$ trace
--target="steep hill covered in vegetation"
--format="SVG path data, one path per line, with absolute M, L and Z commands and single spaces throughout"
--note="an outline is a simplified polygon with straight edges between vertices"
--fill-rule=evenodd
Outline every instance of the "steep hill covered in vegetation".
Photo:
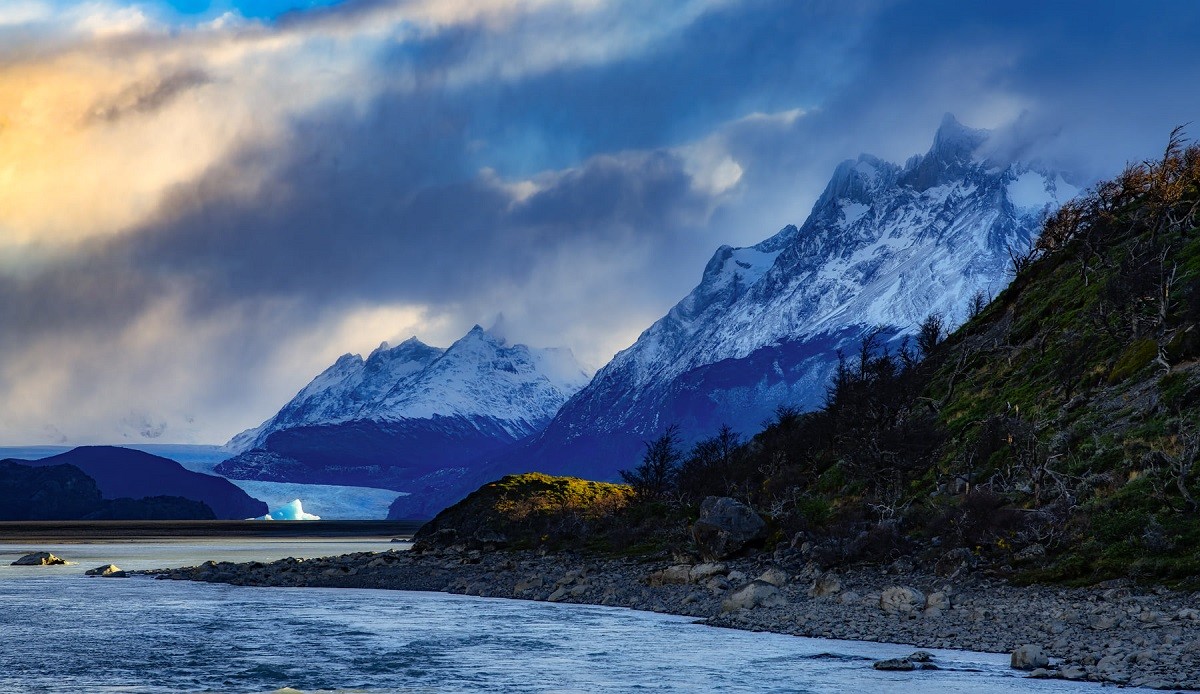
M 1013 281 L 995 300 L 975 297 L 969 322 L 947 337 L 938 316 L 929 317 L 915 341 L 893 352 L 868 337 L 857 354 L 843 357 L 822 408 L 808 414 L 782 408 L 764 430 L 746 442 L 728 428 L 684 451 L 672 429 L 648 444 L 642 464 L 622 474 L 636 491 L 635 503 L 612 510 L 618 516 L 660 514 L 664 528 L 677 528 L 709 494 L 738 497 L 769 517 L 777 550 L 827 565 L 905 559 L 947 572 L 966 566 L 1023 579 L 1087 582 L 1119 576 L 1184 582 L 1200 574 L 1200 261 L 1200 147 L 1187 145 L 1176 131 L 1161 160 L 1131 166 L 1116 179 L 1095 187 L 1048 218 L 1036 245 L 1011 250 Z

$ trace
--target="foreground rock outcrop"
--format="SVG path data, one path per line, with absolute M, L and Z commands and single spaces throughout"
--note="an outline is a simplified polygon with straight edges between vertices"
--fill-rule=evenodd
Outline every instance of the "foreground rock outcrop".
M 108 578 L 123 578 L 128 577 L 128 573 L 122 570 L 114 564 L 108 564 L 85 571 L 85 575 L 90 576 L 96 576 Z
M 704 557 L 711 560 L 723 559 L 734 555 L 750 544 L 763 538 L 766 533 L 766 522 L 752 509 L 744 503 L 728 497 L 706 497 L 701 504 L 699 517 L 692 527 L 692 534 L 697 546 Z
M 12 566 L 36 566 L 65 565 L 69 563 L 67 561 L 49 552 L 37 552 L 24 555 L 11 563 Z
M 1200 612 L 1192 606 L 1200 596 L 1163 589 L 1140 589 L 1126 582 L 1114 582 L 1090 589 L 1017 586 L 974 575 L 953 580 L 903 567 L 900 574 L 885 568 L 843 569 L 834 577 L 812 564 L 794 564 L 763 553 L 722 562 L 683 562 L 666 559 L 603 558 L 566 553 L 547 554 L 530 551 L 485 551 L 454 546 L 421 552 L 394 551 L 305 560 L 291 558 L 269 563 L 205 563 L 197 567 L 140 572 L 166 579 L 267 586 L 306 586 L 440 591 L 481 596 L 620 606 L 699 617 L 709 625 L 816 637 L 917 644 L 926 648 L 953 648 L 1012 654 L 1015 667 L 1032 667 L 1029 676 L 1082 680 L 1165 689 L 1200 689 Z M 927 667 L 916 655 L 879 667 L 901 670 Z M 811 596 L 815 585 L 831 586 L 835 578 L 839 590 Z

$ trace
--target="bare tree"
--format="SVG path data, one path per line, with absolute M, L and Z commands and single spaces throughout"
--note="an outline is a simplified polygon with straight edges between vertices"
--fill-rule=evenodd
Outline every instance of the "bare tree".
M 919 326 L 916 338 L 916 344 L 921 358 L 927 358 L 932 351 L 942 342 L 947 332 L 943 316 L 936 312 L 928 315 Z
M 618 471 L 623 480 L 632 487 L 638 498 L 645 501 L 655 501 L 664 499 L 676 484 L 680 462 L 683 457 L 680 447 L 680 439 L 677 425 L 670 425 L 661 436 L 654 440 L 645 442 L 646 450 L 641 464 L 633 470 Z

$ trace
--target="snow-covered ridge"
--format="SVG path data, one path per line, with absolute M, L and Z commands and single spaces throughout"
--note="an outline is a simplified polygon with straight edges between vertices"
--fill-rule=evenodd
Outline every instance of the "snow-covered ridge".
M 1036 234 L 1044 217 L 1077 192 L 1059 173 L 1026 163 L 997 161 L 988 157 L 989 131 L 967 128 L 947 113 L 927 154 L 912 157 L 902 166 L 866 154 L 840 164 L 802 227 L 789 226 L 762 242 L 747 248 L 720 247 L 710 260 L 697 287 L 597 374 L 596 379 L 565 406 L 546 435 L 571 437 L 580 432 L 629 431 L 645 437 L 661 412 L 640 411 L 638 402 L 653 401 L 653 393 L 678 392 L 677 380 L 701 367 L 745 358 L 759 350 L 840 334 L 852 327 L 887 326 L 898 334 L 910 333 L 930 313 L 941 313 L 952 327 L 963 322 L 973 294 L 995 295 L 1008 283 L 1009 248 L 1023 248 Z M 689 397 L 720 401 L 720 396 L 693 390 Z M 825 380 L 813 370 L 810 381 L 823 389 Z
M 546 424 L 564 402 L 587 383 L 589 376 L 576 362 L 570 350 L 561 348 L 536 349 L 520 344 L 509 346 L 503 338 L 476 326 L 447 349 L 428 346 L 414 337 L 392 348 L 385 342 L 364 360 L 360 355 L 346 354 L 308 384 L 271 419 L 234 437 L 226 446 L 233 454 L 260 447 L 273 432 L 299 427 L 336 424 L 361 420 L 381 422 L 452 417 L 486 420 L 517 438 L 534 433 Z

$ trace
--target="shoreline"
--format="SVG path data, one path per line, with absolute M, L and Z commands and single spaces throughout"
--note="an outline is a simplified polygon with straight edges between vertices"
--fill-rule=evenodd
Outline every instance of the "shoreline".
M 1193 594 L 1135 587 L 1126 582 L 1111 582 L 1090 588 L 1020 587 L 977 575 L 948 579 L 907 567 L 857 568 L 826 574 L 812 565 L 783 567 L 764 555 L 715 563 L 683 564 L 661 559 L 613 559 L 571 554 L 446 549 L 421 553 L 405 551 L 367 552 L 305 560 L 290 558 L 273 562 L 207 563 L 192 567 L 131 572 L 169 580 L 187 580 L 257 586 L 365 588 L 443 592 L 477 596 L 613 606 L 693 617 L 705 625 L 819 638 L 909 644 L 917 648 L 941 648 L 1009 654 L 1026 644 L 1039 647 L 1051 660 L 1050 666 L 1030 668 L 1030 676 L 1173 690 L 1200 690 L 1200 616 Z
M 0 544 L 68 544 L 140 542 L 151 541 L 164 542 L 239 538 L 299 540 L 304 539 L 410 539 L 423 521 L 321 520 L 312 521 L 212 520 L 208 521 L 0 521 Z

